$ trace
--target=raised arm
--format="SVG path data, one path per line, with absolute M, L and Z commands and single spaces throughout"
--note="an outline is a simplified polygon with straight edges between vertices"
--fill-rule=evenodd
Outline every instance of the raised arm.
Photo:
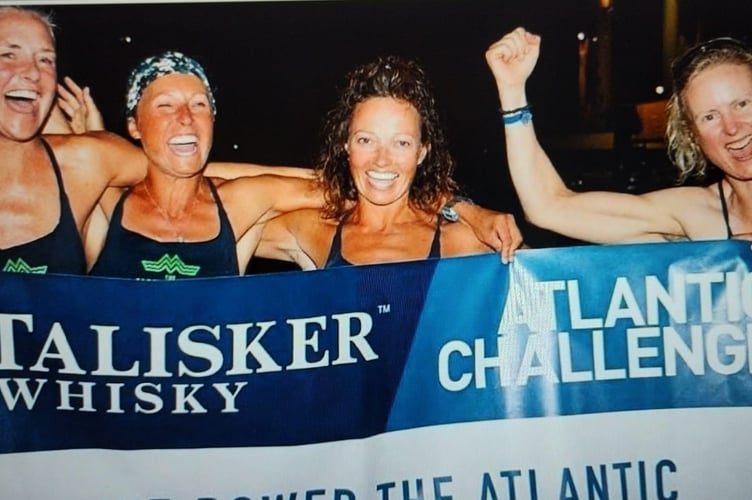
M 578 239 L 599 243 L 613 243 L 667 239 L 684 236 L 684 230 L 672 212 L 671 197 L 657 193 L 647 196 L 638 196 L 620 193 L 602 192 L 577 193 L 567 188 L 537 140 L 526 95 L 525 84 L 537 62 L 541 45 L 540 37 L 518 28 L 490 46 L 486 53 L 486 59 L 496 81 L 505 127 L 507 158 L 512 179 L 526 216 L 533 224 Z

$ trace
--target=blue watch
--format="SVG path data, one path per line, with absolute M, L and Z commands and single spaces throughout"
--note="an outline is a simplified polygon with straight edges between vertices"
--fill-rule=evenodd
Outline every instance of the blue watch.
M 459 202 L 465 202 L 470 204 L 474 204 L 470 198 L 463 196 L 455 195 L 450 198 L 442 207 L 440 211 L 441 215 L 449 222 L 459 222 L 460 217 L 455 208 L 454 209 L 454 205 Z

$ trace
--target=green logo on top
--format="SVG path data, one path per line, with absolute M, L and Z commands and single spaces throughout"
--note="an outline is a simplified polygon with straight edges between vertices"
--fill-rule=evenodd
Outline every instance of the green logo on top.
M 195 277 L 201 269 L 201 266 L 187 264 L 177 255 L 173 255 L 165 254 L 156 261 L 142 260 L 141 262 L 144 270 L 148 272 L 161 273 L 166 273 L 165 280 L 175 280 L 177 275 L 191 277 Z
M 48 268 L 49 267 L 45 265 L 33 267 L 28 264 L 21 258 L 19 258 L 14 261 L 13 259 L 8 259 L 2 270 L 4 272 L 22 273 L 33 274 L 46 274 Z

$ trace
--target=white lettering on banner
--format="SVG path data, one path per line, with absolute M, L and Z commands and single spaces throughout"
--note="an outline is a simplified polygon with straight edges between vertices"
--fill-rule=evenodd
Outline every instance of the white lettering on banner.
M 169 402 L 170 414 L 194 414 L 207 413 L 208 409 L 202 403 L 208 392 L 213 391 L 222 398 L 223 407 L 219 411 L 223 413 L 235 413 L 239 412 L 236 402 L 238 396 L 248 382 L 200 384 L 179 384 L 165 385 L 165 391 L 172 390 L 172 397 L 162 394 L 164 385 L 143 382 L 130 389 L 137 401 L 131 410 L 136 413 L 148 414 L 157 413 L 165 409 L 165 402 Z M 58 392 L 58 404 L 56 409 L 62 411 L 95 412 L 103 410 L 108 413 L 126 413 L 121 403 L 123 393 L 128 387 L 123 383 L 109 383 L 105 384 L 64 380 L 57 380 Z M 33 410 L 41 391 L 47 379 L 34 379 L 35 388 L 32 393 L 28 379 L 0 378 L 0 399 L 11 412 L 18 406 L 22 406 L 27 410 Z M 107 408 L 97 408 L 94 404 L 96 391 L 107 395 Z
M 531 378 L 541 378 L 551 383 L 568 383 L 676 376 L 683 367 L 692 375 L 703 376 L 707 371 L 721 375 L 732 375 L 744 372 L 752 373 L 752 343 L 749 338 L 752 327 L 752 272 L 735 272 L 671 273 L 667 285 L 651 274 L 640 278 L 616 277 L 610 290 L 597 290 L 597 297 L 583 297 L 583 288 L 578 280 L 535 281 L 525 274 L 519 275 L 511 288 L 495 339 L 450 339 L 440 349 L 437 362 L 438 378 L 443 389 L 454 392 L 470 388 L 487 388 L 489 371 L 495 373 L 501 386 L 525 386 Z M 568 316 L 569 331 L 560 329 L 561 315 Z M 590 360 L 582 353 L 592 353 Z M 576 360 L 572 352 L 580 353 Z
M 379 357 L 366 338 L 372 332 L 373 322 L 371 316 L 363 312 L 330 315 L 336 324 L 336 357 L 330 362 L 329 350 L 320 351 L 319 335 L 327 332 L 327 316 L 287 319 L 291 359 L 288 364 L 280 364 L 264 347 L 262 340 L 271 330 L 279 335 L 276 321 L 223 325 L 229 330 L 232 342 L 231 366 L 224 375 L 235 375 L 309 369 L 375 360 Z M 68 340 L 68 336 L 59 322 L 53 323 L 34 364 L 28 367 L 21 366 L 16 359 L 17 323 L 24 324 L 26 333 L 33 334 L 33 316 L 29 314 L 0 314 L 0 370 L 50 372 L 46 362 L 56 359 L 60 367 L 56 373 L 83 375 L 133 377 L 171 377 L 175 374 L 166 367 L 167 338 L 175 332 L 172 327 L 143 327 L 142 332 L 147 335 L 149 350 L 148 369 L 144 370 L 141 362 L 146 360 L 133 360 L 127 368 L 114 367 L 115 346 L 113 340 L 121 327 L 108 325 L 88 325 L 96 334 L 98 344 L 96 368 L 87 371 L 82 368 Z M 226 354 L 212 341 L 219 341 L 222 335 L 221 325 L 188 325 L 176 334 L 175 351 L 185 356 L 177 364 L 177 375 L 198 378 L 218 374 L 224 365 Z M 187 360 L 204 361 L 207 368 L 198 371 L 188 367 Z M 258 364 L 256 369 L 249 367 L 249 358 Z M 319 354 L 319 359 L 310 360 L 311 353 Z M 309 334 L 310 325 L 317 327 Z M 202 337 L 195 334 L 207 333 Z
M 37 334 L 33 315 L 0 313 L 0 371 L 10 372 L 25 371 L 19 378 L 0 378 L 0 400 L 9 411 L 22 406 L 29 410 L 34 408 L 41 392 L 55 390 L 54 386 L 45 386 L 46 378 L 29 379 L 23 376 L 30 372 L 48 374 L 55 379 L 59 411 L 123 413 L 129 411 L 149 414 L 168 410 L 175 414 L 205 413 L 214 410 L 224 413 L 238 413 L 237 397 L 249 382 L 231 380 L 213 383 L 171 383 L 170 377 L 188 377 L 198 379 L 215 376 L 240 377 L 291 370 L 308 370 L 373 361 L 380 358 L 367 339 L 373 328 L 373 318 L 366 312 L 350 312 L 303 318 L 287 318 L 283 324 L 273 320 L 221 325 L 189 325 L 179 328 L 172 326 L 144 326 L 139 333 L 143 349 L 133 348 L 134 337 L 116 325 L 89 324 L 97 341 L 96 359 L 87 358 L 75 351 L 62 324 L 54 321 L 43 339 L 34 339 L 42 346 L 33 352 L 34 362 L 25 367 L 19 358 L 19 352 L 29 353 L 28 339 Z M 117 351 L 121 336 L 133 349 L 126 355 Z M 136 401 L 132 408 L 123 408 L 123 395 L 130 392 Z M 214 401 L 220 396 L 222 406 L 210 409 L 205 405 L 208 393 Z M 87 376 L 88 380 L 65 380 L 60 375 Z M 270 352 L 268 348 L 272 336 L 276 337 L 277 351 Z M 230 349 L 223 349 L 219 344 L 226 335 Z M 143 381 L 150 378 L 165 380 L 164 384 Z M 97 407 L 95 401 L 106 401 L 106 407 Z M 106 382 L 97 382 L 99 377 L 108 377 Z M 327 337 L 332 337 L 325 346 L 322 341 Z
M 744 372 L 752 374 L 752 324 L 716 324 L 712 325 L 683 325 L 685 336 L 680 333 L 680 325 L 673 326 L 628 328 L 623 331 L 606 331 L 542 333 L 496 336 L 492 345 L 487 345 L 487 338 L 475 338 L 472 343 L 457 339 L 446 342 L 440 349 L 438 357 L 438 379 L 444 389 L 454 392 L 471 387 L 482 389 L 488 386 L 487 378 L 489 371 L 497 373 L 499 383 L 502 387 L 527 385 L 530 378 L 541 377 L 552 383 L 568 383 L 676 376 L 682 367 L 691 375 L 702 376 L 708 371 L 725 376 Z M 619 341 L 614 335 L 621 335 L 624 349 L 617 354 L 606 350 L 606 334 L 612 343 Z M 575 359 L 573 352 L 592 353 L 590 359 L 580 356 Z M 578 340 L 578 350 L 571 347 L 574 335 Z
M 33 408 L 42 388 L 48 380 L 40 379 L 35 380 L 36 386 L 33 395 L 28 385 L 29 379 L 24 378 L 14 379 L 9 379 L 4 378 L 0 380 L 0 394 L 7 408 L 12 411 L 21 397 L 24 404 L 27 409 Z M 12 392 L 9 383 L 10 380 L 14 381 L 16 385 L 16 393 Z
M 737 322 L 745 318 L 752 318 L 752 272 L 736 272 L 672 273 L 667 286 L 655 276 L 649 275 L 640 278 L 640 286 L 644 293 L 643 303 L 638 300 L 639 295 L 634 292 L 636 278 L 617 277 L 609 293 L 610 299 L 605 309 L 600 311 L 584 310 L 581 286 L 579 280 L 533 281 L 521 279 L 523 291 L 511 289 L 512 299 L 523 296 L 524 300 L 510 300 L 499 325 L 498 334 L 503 335 L 516 325 L 526 324 L 532 331 L 542 332 L 541 324 L 549 325 L 551 331 L 560 329 L 556 316 L 556 305 L 564 301 L 573 330 L 611 328 L 621 321 L 627 321 L 636 326 L 660 326 L 661 311 L 665 313 L 672 324 L 684 324 L 688 322 L 688 311 L 697 312 L 701 323 L 726 322 Z M 585 300 L 586 304 L 595 304 L 593 300 Z M 540 316 L 549 318 L 541 323 Z

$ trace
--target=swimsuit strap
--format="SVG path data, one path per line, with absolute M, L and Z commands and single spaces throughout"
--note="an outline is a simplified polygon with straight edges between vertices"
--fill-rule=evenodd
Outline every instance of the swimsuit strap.
M 441 257 L 441 225 L 443 220 L 443 216 L 440 212 L 437 216 L 436 226 L 433 239 L 428 257 L 429 258 L 437 258 Z
M 727 231 L 727 239 L 732 239 L 733 233 L 730 227 L 728 209 L 725 198 L 722 183 L 722 181 L 718 181 L 718 189 L 719 193 L 722 212 Z
M 341 253 L 342 237 L 341 235 L 343 226 L 349 216 L 349 212 L 341 217 L 336 229 L 330 246 L 330 250 L 324 265 L 323 268 L 327 268 L 348 265 L 352 265 L 342 257 Z
M 349 217 L 350 213 L 346 213 L 340 220 L 338 224 L 330 246 L 330 250 L 324 265 L 324 268 L 334 267 L 352 264 L 343 257 L 341 252 L 342 246 L 342 229 L 344 225 Z M 437 258 L 441 257 L 441 224 L 443 220 L 443 216 L 439 213 L 437 216 L 436 226 L 429 253 L 426 258 Z
M 57 181 L 59 194 L 59 198 L 62 204 L 67 205 L 67 197 L 64 190 L 63 185 L 62 175 L 51 147 L 44 139 L 40 137 L 41 142 L 47 154 L 49 160 L 51 164 Z M 62 220 L 62 214 L 61 217 Z
M 206 183 L 207 183 L 210 190 L 211 195 L 216 205 L 220 223 L 220 234 L 224 231 L 228 229 L 232 230 L 232 228 L 229 219 L 215 185 L 209 178 L 205 178 Z M 233 234 L 233 241 L 234 239 L 234 234 L 231 230 L 231 234 Z

